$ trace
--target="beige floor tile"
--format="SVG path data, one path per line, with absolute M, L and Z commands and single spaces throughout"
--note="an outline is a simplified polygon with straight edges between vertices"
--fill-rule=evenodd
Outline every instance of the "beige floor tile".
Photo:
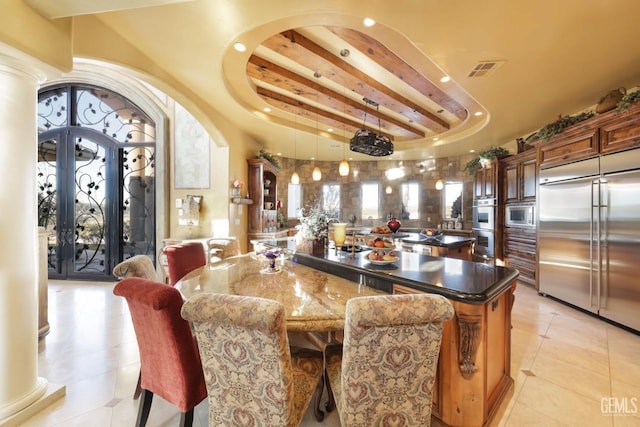
M 565 424 L 547 416 L 544 413 L 533 408 L 519 403 L 515 403 L 513 410 L 506 419 L 502 420 L 499 426 L 504 427 L 538 427 L 542 426 L 549 427 L 565 427 L 569 424 Z
M 544 414 L 560 423 L 570 426 L 613 427 L 612 416 L 606 416 L 602 414 L 599 400 L 587 398 L 567 388 L 559 386 L 544 379 L 536 377 L 528 377 L 518 398 L 519 403 Z M 512 411 L 512 416 L 517 416 L 516 412 Z
M 611 386 L 607 367 L 602 374 L 595 370 L 581 366 L 572 362 L 573 357 L 569 355 L 569 360 L 558 358 L 558 354 L 545 354 L 542 350 L 536 359 L 531 371 L 539 378 L 545 380 L 573 391 L 583 396 L 594 400 L 598 400 L 611 395 Z
M 583 368 L 596 374 L 609 376 L 609 358 L 607 349 L 599 349 L 587 348 L 577 345 L 562 338 L 551 338 L 543 340 L 536 357 L 542 357 L 549 363 L 556 361 Z

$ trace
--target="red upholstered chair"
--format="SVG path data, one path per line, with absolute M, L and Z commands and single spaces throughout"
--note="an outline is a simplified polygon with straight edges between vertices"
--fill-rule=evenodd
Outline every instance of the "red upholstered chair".
M 179 244 L 167 246 L 162 249 L 163 254 L 166 256 L 169 273 L 169 284 L 173 286 L 186 274 L 202 266 L 206 265 L 207 261 L 203 244 L 199 242 L 188 242 Z
M 193 421 L 193 408 L 207 397 L 207 393 L 197 345 L 188 322 L 182 318 L 180 312 L 184 301 L 179 291 L 173 287 L 147 279 L 131 277 L 118 282 L 113 290 L 114 294 L 125 298 L 129 307 L 139 348 L 141 368 L 141 386 L 143 391 L 135 426 L 145 426 L 148 418 L 154 393 L 158 395 L 178 408 L 181 413 L 180 426 L 191 426 Z

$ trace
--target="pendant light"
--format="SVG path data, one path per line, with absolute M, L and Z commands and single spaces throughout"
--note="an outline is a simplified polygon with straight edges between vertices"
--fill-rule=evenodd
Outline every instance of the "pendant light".
M 338 172 L 340 176 L 348 176 L 350 168 L 348 163 L 345 157 L 345 148 L 346 144 L 343 143 L 343 158 L 339 165 Z M 346 115 L 346 87 L 343 87 L 343 115 Z M 342 56 L 348 56 L 348 50 L 344 50 L 340 52 Z M 347 139 L 346 138 L 345 133 L 345 125 L 343 125 L 343 140 Z
M 339 175 L 342 176 L 347 176 L 349 173 L 349 164 L 346 159 L 344 159 L 340 162 L 339 169 Z
M 318 149 L 319 129 L 319 113 L 316 112 L 316 161 L 318 158 Z M 313 181 L 320 181 L 322 176 L 321 169 L 317 166 L 315 166 L 312 173 L 312 177 Z M 316 93 L 316 105 L 318 102 L 318 96 Z
M 291 184 L 295 185 L 299 185 L 300 181 L 300 178 L 296 170 L 297 156 L 297 140 L 296 136 L 297 126 L 297 114 L 294 123 L 294 171 L 291 177 Z
M 436 182 L 435 186 L 436 190 L 442 190 L 444 186 L 443 181 L 440 179 L 439 178 Z

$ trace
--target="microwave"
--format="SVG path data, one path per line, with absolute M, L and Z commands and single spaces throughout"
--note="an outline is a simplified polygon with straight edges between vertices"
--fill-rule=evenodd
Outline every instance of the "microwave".
M 506 226 L 517 227 L 535 227 L 534 205 L 507 205 L 505 215 L 506 222 Z

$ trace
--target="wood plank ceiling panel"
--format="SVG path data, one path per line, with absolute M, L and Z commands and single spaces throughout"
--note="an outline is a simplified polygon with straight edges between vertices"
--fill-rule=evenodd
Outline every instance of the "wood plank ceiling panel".
M 467 116 L 466 110 L 381 44 L 357 32 L 329 27 L 331 31 L 359 49 L 369 50 L 368 56 L 376 56 L 378 66 L 388 70 L 396 70 L 392 74 L 405 83 L 409 82 L 419 92 L 429 99 L 429 107 L 418 104 L 390 88 L 298 32 L 291 30 L 273 36 L 264 41 L 261 47 L 286 60 L 280 63 L 293 62 L 297 64 L 296 69 L 288 69 L 256 54 L 252 55 L 247 65 L 247 73 L 258 87 L 258 93 L 265 101 L 278 108 L 291 112 L 296 111 L 310 118 L 319 113 L 318 120 L 335 127 L 349 130 L 359 121 L 365 122 L 365 127 L 394 139 L 406 140 L 422 138 L 428 133 L 437 134 L 450 130 L 451 124 L 436 112 L 428 110 L 435 105 L 450 112 L 458 118 Z M 328 87 L 322 76 L 343 88 L 343 93 Z M 379 112 L 375 105 L 366 105 L 364 97 L 380 105 Z M 322 108 L 314 107 L 304 99 L 318 103 Z M 307 72 L 309 76 L 301 75 Z

